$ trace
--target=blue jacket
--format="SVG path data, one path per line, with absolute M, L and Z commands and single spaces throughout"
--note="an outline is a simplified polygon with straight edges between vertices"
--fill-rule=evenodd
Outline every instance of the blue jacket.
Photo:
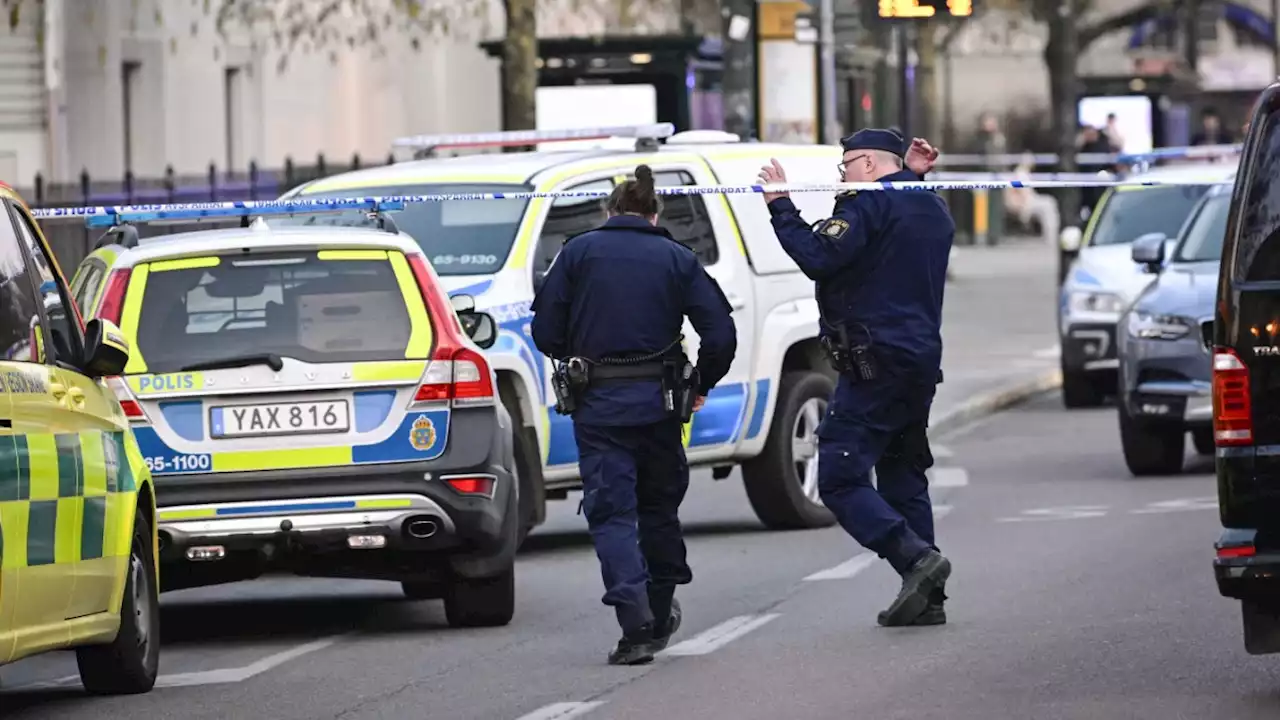
M 555 260 L 533 302 L 532 337 L 539 350 L 554 359 L 575 356 L 596 360 L 606 357 L 633 357 L 660 352 L 681 336 L 684 317 L 688 316 L 700 339 L 697 364 L 701 380 L 700 395 L 705 395 L 727 374 L 736 350 L 736 330 L 731 315 L 732 309 L 718 285 L 701 266 L 694 253 L 665 231 L 636 216 L 610 217 L 604 226 L 569 239 Z M 589 387 L 572 418 L 579 423 L 612 426 L 652 424 L 672 417 L 664 408 L 660 380 L 616 381 Z
M 941 328 L 944 285 L 955 227 L 944 200 L 932 191 L 911 190 L 846 193 L 837 197 L 832 217 L 810 226 L 787 197 L 769 203 L 772 224 L 784 250 L 817 285 L 817 299 L 824 317 L 822 332 L 829 335 L 831 323 L 843 322 L 853 343 L 871 341 L 871 352 L 878 359 L 882 374 L 934 377 L 940 368 L 942 347 Z M 921 178 L 906 169 L 882 178 L 886 181 L 915 181 Z

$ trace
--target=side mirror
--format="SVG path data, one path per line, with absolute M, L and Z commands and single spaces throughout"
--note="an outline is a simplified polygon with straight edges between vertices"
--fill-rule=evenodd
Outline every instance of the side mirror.
M 458 317 L 467 335 L 482 349 L 488 349 L 493 346 L 497 338 L 497 331 L 496 322 L 491 314 L 483 312 L 468 311 L 459 313 Z
M 1150 273 L 1158 273 L 1163 265 L 1165 256 L 1165 245 L 1168 237 L 1162 233 L 1149 233 L 1141 236 L 1134 241 L 1131 248 L 1131 256 L 1133 261 L 1144 266 L 1144 271 Z
M 90 377 L 99 377 L 119 375 L 124 371 L 129 359 L 130 348 L 119 328 L 111 321 L 99 318 L 93 318 L 85 325 L 85 356 L 81 367 Z
M 474 297 L 468 294 L 458 294 L 450 296 L 450 302 L 455 312 L 459 314 L 474 312 L 475 308 L 475 302 Z
M 1062 229 L 1059 239 L 1061 250 L 1068 252 L 1074 252 L 1079 250 L 1082 240 L 1083 234 L 1080 228 L 1074 226 L 1070 226 Z

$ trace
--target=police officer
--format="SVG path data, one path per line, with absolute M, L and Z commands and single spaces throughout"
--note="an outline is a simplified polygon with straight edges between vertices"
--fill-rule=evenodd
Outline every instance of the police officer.
M 824 502 L 855 541 L 887 560 L 903 579 L 901 591 L 888 609 L 879 614 L 880 625 L 893 626 L 945 623 L 944 586 L 952 567 L 936 546 L 926 471 L 934 462 L 925 436 L 930 407 L 941 373 L 941 324 L 944 285 L 955 226 L 944 202 L 934 191 L 907 190 L 844 193 L 837 197 L 832 216 L 813 225 L 806 223 L 786 193 L 764 193 L 775 232 L 784 250 L 816 284 L 823 347 L 840 377 L 819 430 L 819 491 Z M 919 181 L 935 162 L 938 152 L 919 138 L 908 149 L 901 135 L 892 130 L 864 129 L 844 139 L 840 171 L 844 182 Z M 762 184 L 787 182 L 782 167 L 774 159 L 759 175 Z M 878 483 L 870 482 L 873 468 Z
M 607 218 L 603 226 L 568 239 L 533 302 L 532 336 L 539 350 L 559 362 L 555 374 L 558 400 L 571 411 L 584 491 L 582 507 L 601 566 L 606 604 L 613 607 L 624 635 L 608 658 L 610 664 L 641 664 L 652 660 L 679 627 L 680 613 L 674 586 L 691 582 L 678 510 L 687 490 L 689 475 L 682 439 L 683 424 L 730 367 L 736 348 L 736 332 L 728 300 L 691 251 L 657 224 L 660 206 L 651 169 L 641 164 L 631 180 L 618 185 L 606 202 Z M 686 315 L 701 338 L 696 369 L 684 356 L 681 331 Z M 574 389 L 561 399 L 561 386 Z

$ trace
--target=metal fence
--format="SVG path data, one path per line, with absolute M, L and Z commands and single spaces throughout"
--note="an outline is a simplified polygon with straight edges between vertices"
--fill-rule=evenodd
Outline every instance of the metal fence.
M 282 169 L 260 169 L 255 161 L 250 163 L 247 172 L 224 171 L 211 164 L 207 173 L 200 175 L 177 175 L 170 166 L 161 178 L 137 178 L 131 172 L 119 179 L 98 179 L 83 171 L 77 183 L 47 183 L 38 173 L 29 186 L 15 184 L 15 188 L 32 208 L 47 208 L 110 205 L 271 200 L 300 185 L 327 176 L 379 165 L 382 161 L 366 162 L 358 154 L 345 163 L 330 163 L 321 154 L 310 164 L 298 164 L 287 158 Z M 69 280 L 77 267 L 104 231 L 89 229 L 74 221 L 42 222 L 42 229 Z M 139 234 L 144 237 L 192 230 L 190 226 L 147 225 L 139 228 Z M 202 228 L 236 226 L 238 222 L 202 224 Z M 387 164 L 395 162 L 393 155 L 384 159 Z

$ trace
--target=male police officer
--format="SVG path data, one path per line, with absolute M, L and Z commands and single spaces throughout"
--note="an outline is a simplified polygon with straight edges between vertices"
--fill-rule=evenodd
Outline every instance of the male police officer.
M 582 505 L 600 563 L 606 592 L 602 602 L 613 607 L 624 635 L 609 656 L 610 664 L 641 664 L 652 660 L 679 627 L 680 609 L 674 598 L 675 586 L 692 581 L 677 511 L 688 487 L 689 473 L 682 441 L 682 425 L 729 369 L 736 349 L 736 332 L 728 301 L 692 252 L 656 224 L 660 209 L 651 169 L 641 164 L 634 179 L 617 187 L 607 202 L 608 219 L 602 227 L 574 237 L 562 248 L 533 303 L 532 335 L 539 350 L 560 361 L 555 374 L 557 410 L 572 414 L 584 492 Z M 688 362 L 681 347 L 683 317 L 688 316 L 700 339 L 696 371 Z
M 764 193 L 780 245 L 816 283 L 823 345 L 840 378 L 819 431 L 819 490 L 824 502 L 841 524 L 859 543 L 886 559 L 903 577 L 902 589 L 892 605 L 878 617 L 883 626 L 945 623 L 943 586 L 952 568 L 935 546 L 932 511 L 925 471 L 934 463 L 925 437 L 929 411 L 941 370 L 941 318 L 944 282 L 955 228 L 944 201 L 933 192 L 914 190 L 842 193 L 836 200 L 833 216 L 810 227 L 785 193 Z M 918 138 L 907 151 L 902 137 L 892 130 L 864 129 L 843 140 L 842 176 L 846 182 L 919 180 L 932 166 L 938 152 Z M 774 160 L 759 175 L 763 184 L 787 182 L 781 166 Z M 870 473 L 874 467 L 878 487 L 872 487 Z

